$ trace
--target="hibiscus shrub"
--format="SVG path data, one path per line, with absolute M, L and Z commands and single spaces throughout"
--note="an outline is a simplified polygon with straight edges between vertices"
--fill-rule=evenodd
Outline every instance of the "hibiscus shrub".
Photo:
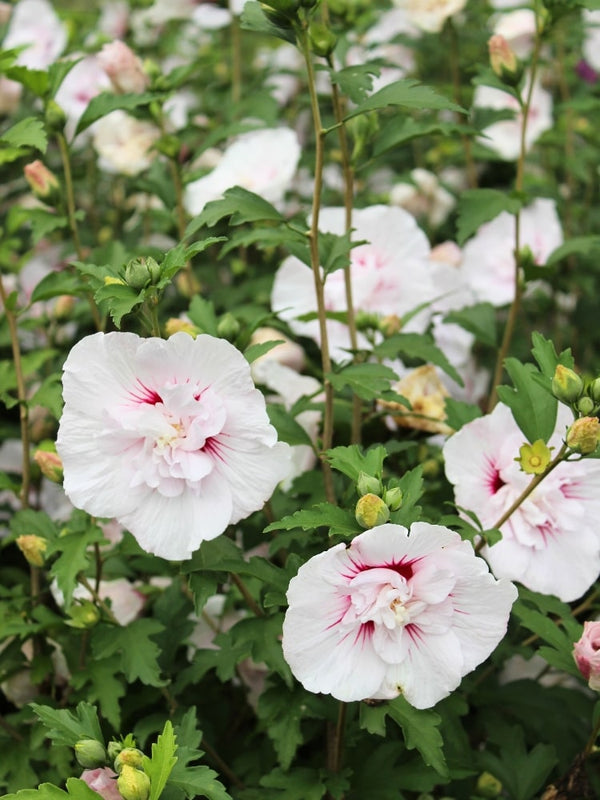
M 25 800 L 229 800 L 567 800 L 599 797 L 600 671 L 600 376 L 598 318 L 598 28 L 597 3 L 550 0 L 264 0 L 106 0 L 101 3 L 19 0 L 0 4 L 0 162 L 3 168 L 0 257 L 0 396 L 6 412 L 0 430 L 0 786 L 5 798 Z

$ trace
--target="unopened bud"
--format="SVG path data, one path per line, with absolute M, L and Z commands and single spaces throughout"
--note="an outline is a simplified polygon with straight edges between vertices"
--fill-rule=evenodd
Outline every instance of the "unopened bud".
M 574 644 L 573 654 L 577 667 L 582 675 L 588 683 L 589 688 L 595 691 L 600 691 L 600 621 L 585 621 L 584 626 L 583 633 L 579 640 Z
M 600 378 L 596 378 L 589 386 L 589 394 L 595 403 L 600 403 Z
M 486 798 L 495 798 L 500 796 L 503 788 L 501 783 L 495 776 L 488 772 L 484 772 L 478 777 L 476 788 L 477 795 Z
M 165 332 L 168 338 L 174 334 L 174 333 L 182 331 L 188 334 L 194 338 L 202 331 L 191 322 L 177 318 L 169 318 L 165 324 Z
M 511 86 L 516 86 L 519 82 L 523 73 L 523 68 L 507 41 L 502 35 L 496 34 L 491 37 L 488 42 L 488 47 L 490 59 L 490 64 L 494 72 L 500 79 L 504 83 Z
M 337 43 L 337 36 L 333 33 L 329 27 L 322 23 L 313 21 L 310 25 L 308 33 L 312 51 L 317 55 L 326 58 L 331 55 Z
M 402 327 L 402 320 L 397 314 L 391 314 L 382 318 L 379 322 L 379 329 L 383 336 L 387 338 L 399 332 Z
M 75 756 L 79 764 L 85 769 L 95 769 L 106 765 L 107 755 L 104 746 L 98 741 L 94 739 L 82 739 L 74 745 Z
M 358 311 L 355 316 L 355 320 L 358 331 L 377 330 L 379 327 L 379 323 L 380 317 L 375 313 L 362 311 Z
M 160 153 L 172 159 L 176 159 L 179 154 L 181 146 L 179 138 L 172 134 L 165 134 L 158 139 L 154 144 L 154 148 Z
M 136 290 L 140 290 L 151 284 L 155 285 L 159 281 L 161 273 L 161 269 L 158 263 L 151 257 L 139 257 L 132 260 L 126 265 L 124 275 L 126 283 L 132 288 Z
M 381 481 L 377 478 L 361 471 L 359 474 L 357 481 L 357 490 L 359 495 L 363 496 L 367 494 L 371 494 L 380 495 L 382 490 Z
M 121 772 L 117 780 L 117 787 L 124 800 L 148 800 L 150 792 L 150 778 L 142 771 L 132 766 L 125 764 L 122 768 Z
M 43 566 L 45 558 L 45 554 L 47 547 L 47 542 L 45 538 L 32 534 L 27 535 L 22 535 L 16 538 L 15 542 L 27 561 L 32 566 L 39 567 Z
M 389 508 L 381 498 L 374 494 L 369 493 L 364 495 L 358 500 L 355 510 L 355 516 L 356 520 L 361 527 L 368 529 L 383 524 L 389 520 L 390 512 Z
M 579 375 L 572 370 L 558 363 L 552 381 L 552 392 L 557 399 L 562 402 L 568 404 L 574 403 L 581 395 L 583 391 L 583 381 Z
M 51 313 L 58 322 L 67 321 L 70 317 L 76 302 L 75 297 L 68 295 L 62 295 L 57 298 Z
M 57 102 L 51 99 L 47 102 L 45 110 L 45 121 L 48 131 L 52 133 L 62 133 L 65 127 L 67 118 L 65 112 Z
M 566 440 L 567 446 L 576 452 L 586 455 L 594 452 L 597 448 L 600 438 L 600 423 L 597 417 L 582 417 L 575 420 L 567 431 Z
M 73 628 L 85 630 L 94 627 L 100 619 L 100 613 L 97 607 L 89 600 L 79 600 L 69 608 L 69 615 L 70 619 L 66 621 L 66 624 Z
M 148 76 L 144 71 L 142 63 L 136 54 L 122 41 L 117 40 L 105 44 L 97 56 L 98 62 L 109 78 L 115 91 L 119 93 L 142 93 L 149 85 L 150 81 Z
M 56 196 L 60 187 L 58 180 L 54 174 L 38 159 L 29 164 L 24 167 L 24 172 L 25 178 L 33 194 L 40 199 L 45 200 L 49 200 Z
M 581 396 L 577 402 L 577 409 L 581 414 L 585 416 L 590 415 L 593 411 L 595 404 L 591 397 L 587 396 Z
M 390 488 L 385 491 L 383 497 L 384 501 L 391 511 L 396 511 L 401 508 L 403 500 L 403 492 L 398 486 L 393 488 Z
M 541 438 L 532 444 L 527 443 L 521 446 L 519 453 L 519 457 L 514 459 L 519 465 L 522 471 L 528 474 L 534 474 L 538 475 L 544 473 L 551 460 L 551 450 Z
M 114 762 L 114 771 L 120 774 L 125 765 L 139 769 L 142 767 L 143 759 L 143 754 L 139 749 L 130 747 L 126 748 L 123 748 L 117 755 Z
M 217 325 L 217 333 L 219 337 L 232 341 L 237 337 L 240 331 L 240 324 L 234 316 L 234 315 L 227 311 L 220 319 Z
M 114 761 L 122 750 L 123 748 L 123 743 L 112 740 L 107 744 L 107 753 L 109 761 Z
M 36 450 L 33 457 L 41 472 L 44 476 L 53 482 L 60 484 L 63 480 L 63 466 L 61 458 L 53 447 L 53 450 L 40 449 Z

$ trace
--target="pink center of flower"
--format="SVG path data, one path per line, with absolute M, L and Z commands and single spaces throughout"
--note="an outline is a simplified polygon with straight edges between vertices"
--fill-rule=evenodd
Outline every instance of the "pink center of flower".
M 121 407 L 117 422 L 134 442 L 131 449 L 132 487 L 144 484 L 167 496 L 177 496 L 187 487 L 199 493 L 201 480 L 211 472 L 218 454 L 218 443 L 213 439 L 223 431 L 226 420 L 226 409 L 220 397 L 210 388 L 187 382 L 181 383 L 170 381 L 156 389 L 151 389 L 141 384 L 131 395 L 132 403 Z

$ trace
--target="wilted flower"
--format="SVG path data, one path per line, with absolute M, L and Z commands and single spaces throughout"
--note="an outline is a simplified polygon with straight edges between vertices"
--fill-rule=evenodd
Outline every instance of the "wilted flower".
M 594 460 L 583 460 L 578 462 L 561 463 L 549 473 L 501 526 L 502 540 L 491 547 L 483 546 L 482 552 L 495 575 L 518 581 L 533 591 L 555 595 L 566 602 L 578 599 L 597 578 L 600 568 L 600 533 L 597 522 L 600 517 L 600 464 Z M 494 526 L 528 486 L 533 477 L 521 471 L 515 460 L 523 441 L 523 435 L 506 405 L 498 404 L 492 413 L 467 423 L 445 443 L 444 452 L 447 478 L 454 484 L 455 504 L 476 514 L 484 529 Z M 555 431 L 547 445 L 559 449 L 572 416 L 566 407 L 559 406 Z
M 407 398 L 411 405 L 411 410 L 406 406 L 394 401 L 379 401 L 382 407 L 391 411 L 393 420 L 397 425 L 433 433 L 449 434 L 453 431 L 446 422 L 445 398 L 449 396 L 449 392 L 442 383 L 433 365 L 424 365 L 409 372 L 391 387 L 396 393 Z
M 240 352 L 227 342 L 204 334 L 195 339 L 180 332 L 165 341 L 157 338 L 143 339 L 134 334 L 117 332 L 84 337 L 71 351 L 65 364 L 63 381 L 65 406 L 58 433 L 57 449 L 63 460 L 65 492 L 75 505 L 98 517 L 114 517 L 130 530 L 145 550 L 169 559 L 187 559 L 203 540 L 215 538 L 229 525 L 260 509 L 289 468 L 289 447 L 276 441 L 276 430 L 269 424 L 264 399 L 251 380 L 249 365 Z
M 488 657 L 505 634 L 510 609 L 517 593 L 511 582 L 494 580 L 483 560 L 476 557 L 470 544 L 448 528 L 417 521 L 409 531 L 400 525 L 385 524 L 358 535 L 349 546 L 342 543 L 310 559 L 292 580 L 287 593 L 289 606 L 283 625 L 283 653 L 294 674 L 308 691 L 331 694 L 339 700 L 390 699 L 402 694 L 415 708 L 429 708 L 458 687 L 462 677 Z
M 582 675 L 588 682 L 589 688 L 595 691 L 600 691 L 600 621 L 585 621 L 584 628 L 582 636 L 574 645 L 573 655 L 578 668 Z

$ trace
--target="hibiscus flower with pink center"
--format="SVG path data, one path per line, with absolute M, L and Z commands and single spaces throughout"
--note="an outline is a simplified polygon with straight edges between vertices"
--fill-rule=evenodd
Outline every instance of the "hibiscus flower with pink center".
M 461 540 L 458 534 L 441 526 L 418 522 L 409 530 L 395 523 L 378 526 L 356 537 L 349 546 L 340 544 L 310 559 L 291 582 L 287 594 L 289 605 L 283 628 L 283 653 L 293 672 L 308 691 L 328 693 L 340 700 L 390 699 L 402 694 L 415 708 L 430 708 L 458 686 L 463 676 L 487 658 L 505 634 L 510 609 L 517 593 L 511 582 L 495 580 L 482 559 L 476 557 L 470 544 Z
M 289 446 L 277 442 L 276 430 L 269 423 L 262 394 L 253 385 L 248 362 L 230 343 L 204 334 L 195 339 L 181 332 L 168 339 L 143 339 L 127 332 L 87 336 L 73 348 L 65 364 L 63 381 L 65 405 L 56 446 L 64 464 L 64 489 L 74 505 L 100 517 L 113 517 L 127 527 L 146 551 L 174 560 L 187 559 L 203 540 L 215 538 L 229 525 L 260 509 L 290 468 Z

